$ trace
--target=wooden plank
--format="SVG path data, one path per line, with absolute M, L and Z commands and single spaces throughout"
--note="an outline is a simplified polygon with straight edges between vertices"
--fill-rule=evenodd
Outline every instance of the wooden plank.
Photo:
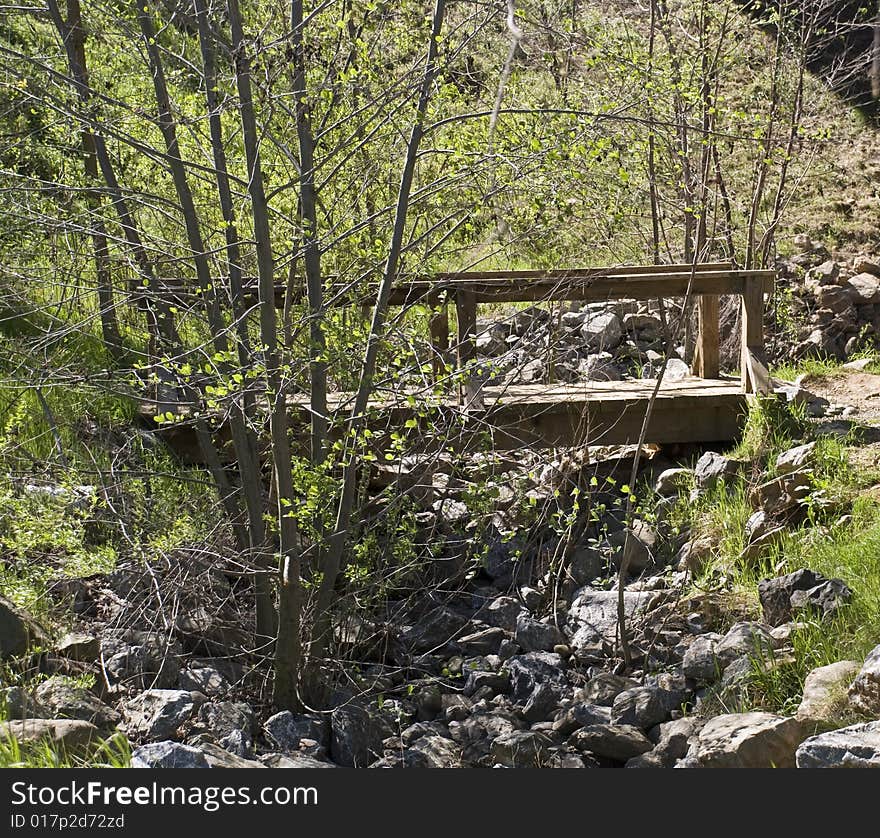
M 662 275 L 670 273 L 677 273 L 731 271 L 733 266 L 728 262 L 690 264 L 685 263 L 656 265 L 623 265 L 603 267 L 575 268 L 539 270 L 494 270 L 488 271 L 468 270 L 456 272 L 443 272 L 433 275 L 418 277 L 416 281 L 430 282 L 457 281 L 462 279 L 475 280 L 486 280 L 499 279 L 507 281 L 516 279 L 565 278 L 577 276 L 618 276 L 638 274 L 643 275 Z
M 526 283 L 501 280 L 479 280 L 457 279 L 436 287 L 421 283 L 413 283 L 393 289 L 390 299 L 391 305 L 411 305 L 423 302 L 429 292 L 439 287 L 455 290 L 468 290 L 473 292 L 477 303 L 564 301 L 590 302 L 617 299 L 654 299 L 660 297 L 684 297 L 689 291 L 693 296 L 734 294 L 743 295 L 747 281 L 755 280 L 768 290 L 772 289 L 773 272 L 708 271 L 695 274 L 685 273 L 672 273 L 661 276 L 637 274 L 612 276 L 574 275 L 561 279 L 536 278 Z
M 764 354 L 763 319 L 763 305 L 764 287 L 757 279 L 751 279 L 746 282 L 742 300 L 741 365 L 741 372 L 743 392 L 762 394 L 770 392 L 771 387 Z
M 704 295 L 698 299 L 698 334 L 693 369 L 694 374 L 702 378 L 714 379 L 718 377 L 720 368 L 719 345 L 720 340 L 719 331 L 719 297 L 715 295 Z
M 690 266 L 641 266 L 624 268 L 578 269 L 563 271 L 524 271 L 441 274 L 431 277 L 422 277 L 392 289 L 389 304 L 395 307 L 429 303 L 431 295 L 460 288 L 474 290 L 478 302 L 537 302 L 549 300 L 589 302 L 625 298 L 648 299 L 664 296 L 684 296 L 690 286 L 692 295 L 721 294 L 743 294 L 746 278 L 761 277 L 766 291 L 771 292 L 775 275 L 773 271 L 735 271 L 719 267 L 723 262 L 699 266 L 692 272 Z M 351 286 L 337 284 L 327 288 L 326 307 L 332 308 L 361 304 L 361 297 L 354 294 Z M 276 304 L 283 305 L 286 286 L 279 286 L 276 293 Z M 301 301 L 303 294 L 302 289 L 296 289 L 293 301 Z M 361 294 L 366 302 L 373 304 L 372 294 Z

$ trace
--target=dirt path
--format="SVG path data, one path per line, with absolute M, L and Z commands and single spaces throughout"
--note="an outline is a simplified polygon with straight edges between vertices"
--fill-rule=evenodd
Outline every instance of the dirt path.
M 802 386 L 811 392 L 826 399 L 832 404 L 852 406 L 856 411 L 852 418 L 862 424 L 880 425 L 880 375 L 863 372 L 840 371 L 842 372 L 825 376 L 807 376 L 801 381 Z

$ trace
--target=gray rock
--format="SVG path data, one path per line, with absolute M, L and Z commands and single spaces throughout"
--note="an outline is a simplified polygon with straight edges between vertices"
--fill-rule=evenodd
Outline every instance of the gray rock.
M 819 725 L 828 725 L 845 714 L 847 701 L 847 687 L 859 671 L 859 664 L 854 661 L 841 661 L 814 669 L 806 677 L 801 701 L 796 714 L 797 719 Z
M 470 670 L 467 675 L 467 679 L 463 688 L 463 694 L 467 697 L 473 696 L 485 688 L 493 695 L 510 693 L 511 683 L 509 672 L 505 670 L 498 671 L 486 670 Z
M 514 639 L 522 648 L 525 652 L 544 651 L 552 651 L 556 645 L 566 644 L 566 638 L 558 628 L 554 625 L 539 621 L 527 614 L 520 614 L 517 621 Z
M 492 760 L 497 764 L 512 768 L 539 767 L 547 760 L 552 742 L 547 736 L 538 732 L 523 730 L 500 735 L 492 742 L 490 752 Z
M 0 595 L 0 658 L 6 658 L 24 655 L 31 646 L 38 645 L 46 648 L 49 644 L 47 635 L 35 620 L 8 599 Z
M 845 288 L 849 293 L 850 300 L 857 306 L 872 305 L 880 302 L 880 279 L 872 274 L 865 272 L 856 275 L 846 281 Z
M 806 739 L 798 748 L 796 754 L 796 764 L 798 768 L 880 768 L 880 721 L 874 721 L 824 733 Z
M 557 708 L 564 694 L 570 689 L 563 670 L 563 662 L 559 655 L 547 652 L 530 652 L 510 659 L 507 663 L 514 702 L 521 705 L 524 718 L 532 723 L 548 719 Z
M 694 481 L 698 490 L 705 491 L 710 489 L 719 483 L 724 483 L 730 478 L 736 475 L 741 467 L 741 463 L 724 456 L 716 452 L 707 451 L 700 457 L 695 466 L 694 473 Z
M 786 474 L 802 468 L 812 460 L 816 446 L 816 442 L 810 442 L 787 450 L 779 454 L 776 460 L 775 467 L 778 474 Z
M 180 645 L 157 633 L 149 632 L 129 631 L 116 636 L 104 636 L 101 640 L 101 658 L 104 672 L 111 684 L 119 684 L 127 688 L 147 689 L 152 688 L 173 688 L 178 683 L 179 669 L 177 658 L 181 653 Z
M 605 559 L 599 550 L 585 546 L 579 546 L 573 552 L 569 559 L 568 566 L 568 572 L 573 581 L 579 588 L 587 585 L 603 573 L 606 563 Z
M 690 678 L 700 684 L 711 684 L 721 677 L 723 667 L 720 666 L 716 653 L 716 647 L 722 636 L 713 632 L 696 637 L 686 649 L 682 662 L 682 670 L 686 677 Z
M 798 612 L 808 611 L 823 618 L 829 618 L 835 615 L 840 608 L 852 598 L 852 592 L 841 579 L 828 579 L 821 574 L 808 569 L 802 569 L 786 575 L 760 581 L 758 587 L 759 598 L 762 605 L 765 621 L 774 627 L 790 621 Z
M 639 686 L 639 681 L 609 672 L 600 672 L 588 681 L 586 685 L 577 693 L 577 697 L 581 700 L 610 708 L 619 694 L 625 691 Z
M 210 768 L 253 768 L 262 769 L 266 767 L 263 763 L 257 761 L 229 751 L 218 745 L 205 741 L 198 746 Z
M 253 710 L 247 703 L 241 702 L 221 701 L 219 702 L 206 702 L 199 707 L 195 726 L 199 729 L 207 731 L 216 737 L 222 744 L 226 737 L 238 733 L 243 734 L 247 743 L 252 743 L 252 734 L 255 729 L 255 722 Z M 326 736 L 323 743 L 327 744 Z
M 140 746 L 132 752 L 130 768 L 210 768 L 209 764 L 203 752 L 197 748 L 172 741 L 161 741 Z
M 260 761 L 268 768 L 283 768 L 287 769 L 304 768 L 313 768 L 330 769 L 338 767 L 330 762 L 325 761 L 306 754 L 284 754 L 270 753 L 260 757 Z
M 329 731 L 327 722 L 319 716 L 307 714 L 294 714 L 289 711 L 281 711 L 268 718 L 262 727 L 267 738 L 281 750 L 285 752 L 299 750 L 301 739 L 307 739 L 315 741 L 325 747 L 329 746 Z
M 663 380 L 667 382 L 672 382 L 681 381 L 691 376 L 691 370 L 688 364 L 679 358 L 671 357 L 667 360 L 663 374 Z
M 415 625 L 402 632 L 401 637 L 403 644 L 414 652 L 420 654 L 442 649 L 459 635 L 467 622 L 465 617 L 448 608 L 442 606 L 433 610 Z
M 626 690 L 617 695 L 611 708 L 611 723 L 621 725 L 627 725 L 646 730 L 670 719 L 672 711 L 677 709 L 673 695 L 667 691 L 656 687 L 641 686 Z
M 578 377 L 591 381 L 617 381 L 622 380 L 622 374 L 609 353 L 604 353 L 591 354 L 579 363 L 577 369 Z
M 617 634 L 617 592 L 585 588 L 578 591 L 569 611 L 566 627 L 566 633 L 569 638 L 569 644 L 576 653 L 593 654 L 603 654 L 606 647 L 614 646 Z M 624 591 L 624 609 L 628 620 L 632 621 L 646 612 L 655 595 L 651 592 Z
M 461 766 L 461 747 L 451 739 L 434 735 L 421 736 L 411 747 L 406 749 L 403 756 L 403 765 L 408 768 L 452 768 Z
M 741 656 L 766 656 L 773 648 L 775 644 L 768 627 L 760 623 L 746 621 L 742 621 L 734 624 L 715 646 L 715 654 L 719 661 L 722 669 Z
M 848 691 L 850 703 L 858 710 L 876 717 L 880 716 L 880 644 L 870 652 Z
M 515 632 L 518 616 L 524 609 L 518 599 L 510 596 L 499 596 L 492 600 L 486 607 L 485 613 L 481 615 L 486 622 L 493 626 L 499 627 L 511 633 Z
M 20 720 L 36 718 L 51 718 L 53 714 L 49 709 L 43 706 L 25 689 L 19 686 L 15 686 L 0 690 L 0 715 L 12 720 Z
M 655 530 L 643 521 L 635 520 L 631 528 L 611 534 L 608 540 L 613 552 L 611 558 L 615 567 L 620 570 L 626 560 L 629 575 L 637 576 L 656 564 L 656 549 L 657 536 Z
M 458 645 L 463 654 L 484 655 L 498 653 L 501 644 L 507 637 L 507 632 L 499 627 L 492 627 L 461 637 L 458 641 Z
M 568 739 L 568 744 L 577 750 L 623 763 L 634 757 L 652 750 L 653 745 L 640 729 L 626 725 L 597 724 L 582 728 L 574 732 Z
M 374 721 L 366 709 L 357 705 L 346 705 L 335 708 L 331 714 L 331 733 L 330 752 L 332 760 L 337 764 L 346 767 L 366 767 L 373 761 L 372 754 L 379 750 L 382 737 Z
M 764 712 L 750 712 L 721 715 L 710 719 L 700 731 L 687 756 L 688 763 L 698 767 L 719 768 L 789 768 L 795 766 L 795 753 L 805 734 L 803 724 L 792 718 L 787 718 Z
M 121 721 L 121 715 L 115 710 L 104 703 L 90 690 L 72 686 L 68 680 L 56 676 L 48 679 L 37 687 L 36 696 L 41 704 L 50 709 L 53 716 L 59 718 L 77 719 L 89 722 L 104 731 L 113 730 Z
M 208 666 L 190 666 L 179 673 L 178 684 L 180 689 L 188 691 L 198 691 L 209 697 L 216 697 L 224 694 L 229 690 L 230 684 L 224 675 L 215 668 Z
M 665 497 L 672 496 L 686 489 L 694 478 L 694 470 L 686 468 L 669 468 L 660 473 L 657 479 L 654 489 L 656 493 Z
M 603 350 L 612 350 L 620 343 L 622 336 L 622 326 L 620 320 L 616 314 L 610 312 L 606 313 L 595 313 L 590 312 L 582 324 L 581 329 L 581 336 L 587 348 Z
M 701 574 L 713 557 L 716 545 L 713 539 L 707 536 L 699 536 L 688 541 L 682 546 L 677 555 L 677 570 L 684 572 L 688 572 L 694 575 Z
M 0 741 L 7 742 L 11 739 L 23 744 L 32 744 L 43 741 L 50 743 L 53 747 L 69 753 L 86 750 L 100 742 L 101 735 L 97 728 L 89 722 L 69 719 L 27 719 L 23 720 L 13 720 L 0 723 Z
M 173 738 L 181 726 L 192 718 L 195 711 L 195 705 L 192 694 L 187 691 L 178 690 L 150 689 L 141 693 L 123 705 L 123 715 L 125 719 L 125 727 L 130 736 L 148 741 L 159 741 Z
M 100 654 L 100 640 L 91 634 L 83 632 L 73 632 L 65 635 L 57 645 L 56 649 L 59 655 L 74 660 L 84 662 L 94 662 Z
M 754 509 L 762 508 L 774 515 L 783 514 L 796 507 L 809 493 L 812 489 L 812 479 L 809 472 L 801 470 L 792 471 L 770 480 L 752 489 L 749 495 L 749 501 Z
M 219 739 L 219 745 L 227 751 L 242 758 L 250 758 L 253 754 L 253 739 L 249 732 L 239 729 L 234 729 Z
M 693 717 L 686 717 L 664 723 L 648 732 L 649 738 L 657 743 L 650 752 L 633 758 L 626 763 L 626 768 L 673 768 L 678 760 L 684 758 L 688 751 L 690 741 L 702 724 Z
M 581 702 L 577 702 L 559 713 L 553 723 L 553 730 L 562 736 L 568 736 L 579 728 L 599 724 L 611 724 L 611 707 Z

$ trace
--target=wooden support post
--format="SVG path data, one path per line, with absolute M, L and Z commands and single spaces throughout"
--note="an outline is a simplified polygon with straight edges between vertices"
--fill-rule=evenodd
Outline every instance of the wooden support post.
M 743 392 L 761 395 L 770 392 L 770 378 L 765 362 L 763 328 L 763 307 L 764 289 L 762 279 L 758 276 L 746 277 L 742 303 L 741 364 L 741 375 Z
M 447 301 L 445 297 L 441 300 L 436 296 L 432 295 L 430 302 L 432 309 L 429 321 L 430 334 L 432 353 L 432 367 L 435 385 L 444 375 L 448 361 L 449 345 L 449 317 Z
M 698 335 L 692 371 L 694 375 L 709 379 L 718 379 L 720 370 L 719 353 L 719 297 L 715 295 L 704 295 L 699 297 L 698 306 Z
M 477 306 L 475 294 L 471 291 L 460 289 L 456 291 L 456 305 L 458 324 L 458 342 L 457 351 L 459 371 L 464 373 L 464 379 L 460 393 L 460 402 L 466 408 L 478 408 L 482 406 L 482 399 L 479 393 L 479 383 L 473 376 L 473 370 L 468 370 L 476 358 L 476 316 Z

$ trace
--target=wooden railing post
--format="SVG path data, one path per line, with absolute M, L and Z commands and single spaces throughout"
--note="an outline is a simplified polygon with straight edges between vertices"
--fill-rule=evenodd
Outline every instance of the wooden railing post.
M 745 277 L 741 314 L 742 321 L 741 344 L 741 376 L 743 389 L 745 393 L 765 394 L 770 392 L 770 379 L 766 364 L 764 352 L 763 315 L 764 284 L 761 275 Z
M 464 372 L 465 376 L 460 391 L 460 403 L 466 407 L 479 407 L 481 400 L 478 383 L 473 377 L 472 370 L 466 371 L 476 358 L 476 319 L 477 305 L 475 295 L 473 291 L 462 289 L 456 289 L 456 306 L 458 325 L 458 334 L 457 357 L 459 371 Z
M 449 321 L 448 304 L 445 295 L 441 299 L 440 295 L 432 294 L 429 300 L 431 311 L 429 318 L 429 324 L 432 355 L 432 370 L 435 384 L 441 380 L 445 374 L 449 358 Z
M 693 374 L 702 378 L 715 379 L 719 377 L 720 368 L 719 353 L 719 297 L 715 295 L 703 295 L 698 298 L 698 336 L 692 369 Z

